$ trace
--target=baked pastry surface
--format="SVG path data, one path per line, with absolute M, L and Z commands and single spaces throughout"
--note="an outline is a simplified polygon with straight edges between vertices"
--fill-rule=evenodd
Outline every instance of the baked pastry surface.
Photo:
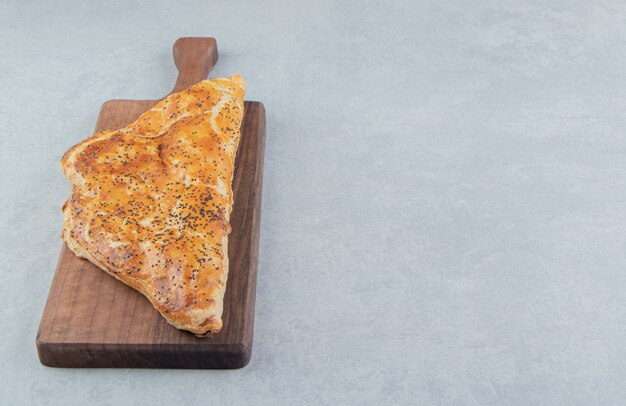
M 71 196 L 63 206 L 64 220 L 62 238 L 75 254 L 87 259 L 111 275 L 142 293 L 174 327 L 202 335 L 218 332 L 222 327 L 223 300 L 228 274 L 228 235 L 230 231 L 229 218 L 233 204 L 232 181 L 243 113 L 244 81 L 238 74 L 229 78 L 202 81 L 181 92 L 169 95 L 125 128 L 100 132 L 76 145 L 66 152 L 61 161 L 62 170 L 73 186 Z

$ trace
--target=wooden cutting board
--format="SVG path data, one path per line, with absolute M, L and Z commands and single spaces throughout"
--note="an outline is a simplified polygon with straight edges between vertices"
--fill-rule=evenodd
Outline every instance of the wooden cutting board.
M 62 248 L 59 261 L 42 318 L 36 342 L 41 364 L 54 367 L 131 367 L 154 368 L 241 368 L 249 362 L 252 348 L 263 165 L 265 134 L 265 112 L 262 103 L 245 101 L 242 135 L 236 158 L 233 186 L 234 204 L 231 216 L 232 232 L 229 237 L 229 274 L 224 301 L 223 330 L 209 338 L 200 338 L 170 326 L 144 296 L 110 276 L 86 260 L 76 257 L 66 246 Z M 218 58 L 216 41 L 211 38 L 180 38 L 174 45 L 174 58 L 179 74 L 173 92 L 181 90 L 207 77 Z M 112 100 L 103 103 L 95 131 L 124 127 L 155 104 L 156 100 Z

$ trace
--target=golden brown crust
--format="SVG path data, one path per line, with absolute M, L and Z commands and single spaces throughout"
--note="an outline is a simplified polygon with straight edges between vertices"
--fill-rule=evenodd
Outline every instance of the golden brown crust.
M 233 202 L 231 186 L 243 112 L 244 81 L 237 75 L 230 78 L 205 80 L 183 91 L 166 97 L 128 126 L 119 130 L 99 132 L 68 150 L 61 160 L 63 172 L 73 185 L 72 195 L 63 207 L 64 217 L 63 239 L 75 254 L 85 258 L 116 278 L 143 293 L 172 326 L 202 335 L 218 332 L 222 326 L 223 299 L 228 273 L 228 235 L 230 231 L 229 218 Z

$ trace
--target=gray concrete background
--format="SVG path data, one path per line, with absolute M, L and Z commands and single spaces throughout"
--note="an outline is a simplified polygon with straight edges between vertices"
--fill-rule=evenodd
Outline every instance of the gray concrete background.
M 415 1 L 343 3 L 321 0 L 309 2 L 116 2 L 65 2 L 3 1 L 0 10 L 0 223 L 1 271 L 0 398 L 4 404 L 374 404 L 622 404 L 626 396 L 626 8 L 622 1 Z M 64 150 L 92 133 L 100 104 L 109 98 L 158 98 L 169 92 L 176 78 L 170 47 L 179 36 L 215 36 L 222 54 L 213 76 L 242 73 L 248 81 L 248 99 L 264 101 L 268 115 L 267 144 L 254 352 L 250 366 L 238 371 L 131 370 L 52 370 L 39 365 L 34 340 L 60 249 L 61 206 L 70 189 L 57 164 Z

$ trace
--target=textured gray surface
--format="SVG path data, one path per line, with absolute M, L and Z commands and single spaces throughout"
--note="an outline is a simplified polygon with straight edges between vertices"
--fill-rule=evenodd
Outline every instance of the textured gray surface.
M 1 269 L 0 399 L 17 404 L 248 404 L 383 404 L 621 404 L 626 397 L 626 76 L 626 9 L 620 1 L 589 2 L 469 1 L 374 2 L 358 5 L 326 1 L 242 3 L 191 1 L 181 5 L 135 4 L 117 0 L 101 4 L 4 1 L 0 15 L 0 223 Z M 248 99 L 264 101 L 269 115 L 254 353 L 250 366 L 236 371 L 124 370 L 66 370 L 45 368 L 38 363 L 34 339 L 60 249 L 61 206 L 69 190 L 57 162 L 70 145 L 91 134 L 101 102 L 111 98 L 158 98 L 169 91 L 176 77 L 170 47 L 178 36 L 215 36 L 222 55 L 213 75 L 244 74 L 249 84 Z

